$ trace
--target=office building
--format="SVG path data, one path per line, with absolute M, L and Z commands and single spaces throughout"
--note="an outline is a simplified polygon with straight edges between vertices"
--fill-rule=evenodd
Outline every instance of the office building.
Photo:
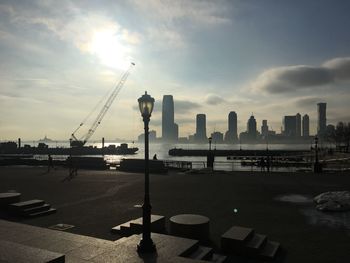
M 326 103 L 318 103 L 317 106 L 318 112 L 317 129 L 317 134 L 319 137 L 323 137 L 325 135 L 326 131 L 327 124 L 326 121 Z
M 173 96 L 171 95 L 164 95 L 163 97 L 162 110 L 162 140 L 165 142 L 176 142 L 178 137 L 178 127 L 176 123 L 175 125 L 174 118 L 174 105 Z
M 308 137 L 310 136 L 309 127 L 309 116 L 306 114 L 305 114 L 302 119 L 302 136 L 304 137 Z
M 301 137 L 301 117 L 300 113 L 297 113 L 296 116 L 296 137 Z
M 228 116 L 228 130 L 225 134 L 225 142 L 230 143 L 236 142 L 238 141 L 237 132 L 237 116 L 236 112 L 232 111 L 231 111 Z
M 253 115 L 249 118 L 249 119 L 247 123 L 247 133 L 248 139 L 253 140 L 255 140 L 257 137 L 257 126 L 256 121 Z
M 262 122 L 261 131 L 261 135 L 265 138 L 267 138 L 269 133 L 267 132 L 269 132 L 269 128 L 267 124 L 267 120 L 263 120 Z
M 199 143 L 203 143 L 207 142 L 206 129 L 206 115 L 204 114 L 197 114 L 196 119 L 196 128 L 195 141 Z
M 219 143 L 223 143 L 224 141 L 223 133 L 219 132 L 214 132 L 211 134 L 212 140 L 212 142 L 214 145 Z
M 294 116 L 284 116 L 283 123 L 284 127 L 284 131 L 283 132 L 284 136 L 291 137 L 296 137 L 297 123 L 297 119 L 296 115 Z

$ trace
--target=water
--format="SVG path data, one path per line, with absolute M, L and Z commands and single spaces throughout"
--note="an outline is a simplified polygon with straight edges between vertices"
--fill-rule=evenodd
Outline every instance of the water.
M 169 156 L 168 151 L 173 148 L 192 149 L 208 149 L 208 145 L 204 144 L 182 144 L 160 143 L 150 143 L 149 148 L 149 155 L 151 159 L 155 153 L 159 160 L 188 161 L 193 163 L 193 168 L 204 168 L 206 165 L 206 157 L 191 157 Z M 240 161 L 236 160 L 227 160 L 226 157 L 216 157 L 214 167 L 215 170 L 221 170 L 230 171 L 235 170 L 244 171 L 253 171 L 260 170 L 260 167 L 252 166 L 241 166 Z M 138 147 L 139 151 L 133 155 L 106 155 L 105 157 L 106 161 L 111 163 L 118 162 L 124 158 L 144 158 L 144 143 L 137 143 L 128 143 L 128 147 Z M 237 150 L 241 149 L 258 150 L 266 149 L 266 144 L 241 144 L 243 145 L 235 144 L 213 144 L 212 149 L 218 149 Z M 310 144 L 271 144 L 267 147 L 271 150 L 281 150 L 285 149 L 302 150 L 310 150 Z M 69 147 L 69 142 L 57 141 L 46 143 L 49 147 Z M 296 167 L 273 167 L 271 171 L 295 171 Z M 102 142 L 92 142 L 85 145 L 87 146 L 102 147 Z M 37 146 L 39 142 L 35 141 L 23 142 L 23 145 L 28 144 L 32 146 Z M 67 159 L 67 156 L 53 156 L 54 159 L 59 160 Z M 122 143 L 116 142 L 105 142 L 105 146 L 112 144 L 118 146 Z M 39 159 L 43 158 L 47 158 L 47 156 L 36 156 L 34 157 Z

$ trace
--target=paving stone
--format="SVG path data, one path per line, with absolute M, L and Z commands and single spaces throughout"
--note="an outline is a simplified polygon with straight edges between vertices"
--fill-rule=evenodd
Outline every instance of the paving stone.
M 182 255 L 185 256 L 187 258 L 203 260 L 207 260 L 211 258 L 212 258 L 213 252 L 213 248 L 202 246 L 198 246 L 198 248 L 193 252 L 188 255 Z
M 33 217 L 48 215 L 55 213 L 56 213 L 57 210 L 54 208 L 50 208 L 50 209 L 43 211 L 41 211 L 29 214 L 28 216 Z
M 270 260 L 274 258 L 275 258 L 276 254 L 277 254 L 280 247 L 280 245 L 278 242 L 272 241 L 267 241 L 265 246 L 264 246 L 259 254 L 259 255 L 261 258 L 266 260 L 266 259 Z
M 5 207 L 10 204 L 20 202 L 21 196 L 21 194 L 19 193 L 10 192 L 6 192 L 4 193 L 0 193 L 0 207 Z
M 254 230 L 250 228 L 248 228 L 237 226 L 233 226 L 226 232 L 221 236 L 221 247 L 222 251 L 227 253 L 231 253 L 235 252 L 236 253 L 243 254 L 244 250 L 245 242 L 249 241 L 253 236 L 254 234 Z
M 55 242 L 50 244 L 47 249 L 51 251 L 62 253 L 66 253 L 75 249 L 83 246 L 84 244 L 79 242 L 65 239 L 59 239 L 59 240 Z
M 9 205 L 9 209 L 15 211 L 19 211 L 33 207 L 40 206 L 44 204 L 45 202 L 43 200 L 33 199 L 35 200 L 31 200 L 15 203 Z
M 227 256 L 219 254 L 214 253 L 210 262 L 215 263 L 222 263 L 226 262 L 227 258 Z
M 266 235 L 257 234 L 253 234 L 255 235 L 246 243 L 247 252 L 249 253 L 253 253 L 257 254 L 262 247 L 266 244 L 267 240 L 267 239 Z
M 8 241 L 0 240 L 0 260 L 5 261 L 3 262 L 29 263 L 33 262 L 40 263 L 42 262 L 63 263 L 65 262 L 65 256 L 62 254 L 56 253 L 49 251 L 20 244 Z
M 44 205 L 28 208 L 23 210 L 22 213 L 22 214 L 27 215 L 29 214 L 38 212 L 43 211 L 49 210 L 51 207 L 51 205 L 49 204 L 42 204 Z
M 71 256 L 85 260 L 89 260 L 95 257 L 108 251 L 109 249 L 104 248 L 97 246 L 92 245 L 88 244 L 90 245 L 84 245 L 78 248 L 72 250 L 66 254 L 67 259 L 68 258 Z

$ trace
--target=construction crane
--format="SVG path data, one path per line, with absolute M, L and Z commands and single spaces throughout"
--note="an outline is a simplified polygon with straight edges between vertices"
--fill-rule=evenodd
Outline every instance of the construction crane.
M 71 147 L 83 147 L 91 137 L 94 133 L 99 125 L 118 94 L 122 88 L 128 77 L 133 66 L 136 64 L 132 62 L 129 67 L 124 73 L 121 78 L 121 79 L 113 90 L 94 121 L 86 134 L 79 139 L 78 140 L 75 134 L 85 123 L 90 114 L 86 117 L 74 131 L 71 135 L 70 142 Z

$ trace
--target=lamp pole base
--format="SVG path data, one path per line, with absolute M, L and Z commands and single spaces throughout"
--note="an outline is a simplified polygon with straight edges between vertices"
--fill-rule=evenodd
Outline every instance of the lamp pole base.
M 141 239 L 139 244 L 137 246 L 137 252 L 141 254 L 146 253 L 152 253 L 156 252 L 156 247 L 152 240 L 153 239 L 144 240 L 146 239 Z
M 318 162 L 314 163 L 314 173 L 322 173 L 322 164 Z

